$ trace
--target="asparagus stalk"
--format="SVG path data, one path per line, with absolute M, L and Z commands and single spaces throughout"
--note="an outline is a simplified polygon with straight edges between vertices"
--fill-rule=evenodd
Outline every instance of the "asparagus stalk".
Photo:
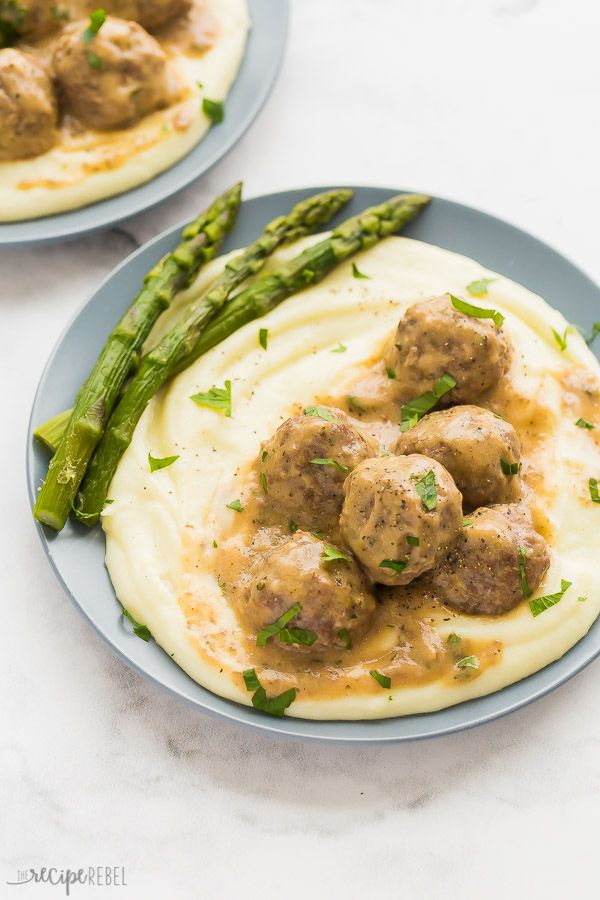
M 266 226 L 261 236 L 238 256 L 226 264 L 223 272 L 188 309 L 180 322 L 176 324 L 160 343 L 145 356 L 121 399 L 109 419 L 105 433 L 89 465 L 74 508 L 75 516 L 90 527 L 95 523 L 102 510 L 109 486 L 119 461 L 130 443 L 136 426 L 150 399 L 173 372 L 178 360 L 191 352 L 206 325 L 223 306 L 232 291 L 248 277 L 258 272 L 268 256 L 283 243 L 288 243 L 312 232 L 321 224 L 329 220 L 353 195 L 350 190 L 337 190 L 316 195 L 296 205 L 287 217 L 279 217 Z
M 47 477 L 38 496 L 33 513 L 37 520 L 59 531 L 63 528 L 91 456 L 102 435 L 109 416 L 134 361 L 157 318 L 169 305 L 177 292 L 191 282 L 203 264 L 214 257 L 220 248 L 225 237 L 234 225 L 241 198 L 241 184 L 237 184 L 218 198 L 211 206 L 184 229 L 181 243 L 157 264 L 145 278 L 144 286 L 109 337 L 91 373 L 79 392 L 68 424 L 49 466 Z
M 178 363 L 173 374 L 177 374 L 189 366 L 192 362 L 245 324 L 266 314 L 289 296 L 312 284 L 318 283 L 336 266 L 358 251 L 367 249 L 383 238 L 397 231 L 418 216 L 421 211 L 431 200 L 430 196 L 407 194 L 395 196 L 378 206 L 370 208 L 343 223 L 326 239 L 312 246 L 273 273 L 263 276 L 227 303 L 219 314 L 211 321 L 194 347 Z
M 56 415 L 42 424 L 34 431 L 34 435 L 39 442 L 53 455 L 55 453 L 61 438 L 65 431 L 71 416 L 73 410 L 69 409 Z

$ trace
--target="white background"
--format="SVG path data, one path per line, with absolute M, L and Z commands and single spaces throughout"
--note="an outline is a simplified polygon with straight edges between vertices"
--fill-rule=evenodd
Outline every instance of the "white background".
M 598 211 L 600 172 L 598 115 L 600 6 L 595 0 L 294 0 L 290 44 L 279 82 L 263 113 L 234 151 L 199 184 L 163 206 L 105 234 L 62 246 L 0 252 L 2 403 L 1 476 L 2 674 L 0 896 L 64 896 L 61 887 L 6 887 L 21 867 L 125 865 L 128 887 L 112 890 L 126 896 L 256 900 L 273 896 L 321 898 L 387 897 L 472 898 L 593 896 L 597 885 L 600 779 L 600 662 L 531 708 L 472 732 L 421 744 L 380 749 L 333 748 L 271 740 L 207 718 L 168 698 L 128 669 L 91 632 L 63 594 L 44 557 L 28 510 L 24 476 L 25 432 L 31 402 L 44 362 L 65 324 L 105 274 L 137 244 L 196 211 L 229 184 L 243 177 L 247 196 L 293 186 L 368 183 L 421 190 L 459 200 L 505 218 L 552 244 L 600 282 Z M 75 886 L 73 897 L 109 893 Z

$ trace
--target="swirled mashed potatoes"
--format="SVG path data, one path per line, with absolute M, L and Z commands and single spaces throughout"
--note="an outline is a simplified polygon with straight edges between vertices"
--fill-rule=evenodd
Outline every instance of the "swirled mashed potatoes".
M 296 698 L 285 714 L 316 719 L 367 719 L 431 711 L 498 690 L 536 671 L 562 655 L 586 633 L 600 611 L 600 588 L 595 570 L 600 507 L 590 499 L 589 477 L 600 477 L 600 451 L 596 429 L 575 426 L 579 419 L 595 421 L 600 395 L 600 366 L 580 336 L 570 332 L 563 352 L 551 332 L 563 334 L 568 326 L 562 315 L 526 289 L 464 257 L 410 239 L 391 237 L 355 259 L 365 279 L 353 278 L 351 263 L 344 264 L 322 283 L 293 297 L 262 319 L 245 326 L 172 381 L 149 405 L 112 482 L 103 522 L 107 540 L 106 562 L 119 600 L 191 677 L 209 690 L 242 703 L 251 703 L 241 672 L 253 668 L 270 697 L 295 686 Z M 536 554 L 536 567 L 526 569 L 534 592 L 507 599 L 500 609 L 441 602 L 425 575 L 409 583 L 391 567 L 374 605 L 366 569 L 354 561 L 336 576 L 335 561 L 324 564 L 317 592 L 327 590 L 327 576 L 357 607 L 331 607 L 321 619 L 307 606 L 304 627 L 320 632 L 315 646 L 295 648 L 273 639 L 258 647 L 264 566 L 281 582 L 292 557 L 281 552 L 292 538 L 298 566 L 314 566 L 315 548 L 330 541 L 350 555 L 347 540 L 332 528 L 313 537 L 310 523 L 298 527 L 264 490 L 261 475 L 264 450 L 281 424 L 316 403 L 343 410 L 343 420 L 366 436 L 360 446 L 347 441 L 346 468 L 356 464 L 353 493 L 369 489 L 373 441 L 380 445 L 380 477 L 399 478 L 388 455 L 398 442 L 400 415 L 389 370 L 390 340 L 403 313 L 416 302 L 447 292 L 501 312 L 503 340 L 512 346 L 508 369 L 473 402 L 505 422 L 492 434 L 492 442 L 506 440 L 509 454 L 522 450 L 518 490 L 502 493 L 501 473 L 494 483 L 494 503 L 508 503 L 518 552 Z M 194 404 L 190 396 L 231 381 L 232 415 Z M 224 265 L 217 259 L 160 325 L 161 332 Z M 456 517 L 457 490 L 450 484 L 445 537 L 455 542 L 462 523 Z M 529 601 L 561 592 L 561 582 L 571 582 L 559 601 L 533 616 Z M 465 286 L 484 277 L 494 278 L 484 299 L 473 300 Z M 464 505 L 465 528 L 485 528 L 489 513 L 474 513 Z M 149 472 L 148 453 L 155 457 L 180 456 L 162 471 Z M 303 603 L 310 594 L 301 571 L 293 588 Z M 298 246 L 277 253 L 271 267 L 298 252 Z M 508 456 L 502 471 L 509 477 L 517 457 Z M 269 329 L 266 351 L 259 341 L 259 328 Z M 460 484 L 469 478 L 460 466 L 454 473 Z M 448 591 L 455 583 L 447 576 L 439 582 Z M 307 512 L 307 504 L 297 503 L 298 517 Z M 428 453 L 425 443 L 407 452 Z
M 212 101 L 213 119 L 218 122 L 218 104 L 225 101 L 242 62 L 250 23 L 246 0 L 170 0 L 106 2 L 107 17 L 93 36 L 88 35 L 91 12 L 103 4 L 94 0 L 66 0 L 61 4 L 37 0 L 14 9 L 26 11 L 17 17 L 19 29 L 14 47 L 0 50 L 0 222 L 29 219 L 75 209 L 141 185 L 183 158 L 206 134 L 212 123 L 203 106 L 204 99 Z M 10 9 L 0 14 L 0 48 L 3 36 L 2 27 Z

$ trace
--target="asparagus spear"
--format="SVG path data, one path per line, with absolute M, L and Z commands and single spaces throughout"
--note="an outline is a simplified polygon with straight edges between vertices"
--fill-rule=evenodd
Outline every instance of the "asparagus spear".
M 68 424 L 72 413 L 71 408 L 54 416 L 42 424 L 34 431 L 34 435 L 39 442 L 53 455 L 55 452 Z
M 130 443 L 136 426 L 150 399 L 173 372 L 174 367 L 183 356 L 190 353 L 207 323 L 224 304 L 234 289 L 249 276 L 259 271 L 268 256 L 279 246 L 311 233 L 319 225 L 329 220 L 353 195 L 350 190 L 337 190 L 316 195 L 296 205 L 287 217 L 279 217 L 267 225 L 259 239 L 226 265 L 223 272 L 188 309 L 183 317 L 151 352 L 145 356 L 125 393 L 114 410 L 108 422 L 105 433 L 88 467 L 74 510 L 76 517 L 88 525 L 93 525 L 100 514 L 111 481 L 119 461 Z
M 222 310 L 209 324 L 192 350 L 181 359 L 176 366 L 173 374 L 177 374 L 189 366 L 192 362 L 245 324 L 264 315 L 289 296 L 312 284 L 320 282 L 333 268 L 358 251 L 367 249 L 383 238 L 399 230 L 406 224 L 416 218 L 424 207 L 430 203 L 431 197 L 424 195 L 405 194 L 395 196 L 378 206 L 370 208 L 343 223 L 333 231 L 330 237 L 312 246 L 273 273 L 263 276 L 227 303 Z
M 193 279 L 202 265 L 216 255 L 225 237 L 234 225 L 241 198 L 241 184 L 237 184 L 218 198 L 211 206 L 184 229 L 181 242 L 172 253 L 163 258 L 147 275 L 142 289 L 109 337 L 90 375 L 78 393 L 69 422 L 50 463 L 47 476 L 34 507 L 34 516 L 41 522 L 59 531 L 63 528 L 91 456 L 102 435 L 106 423 L 132 365 L 153 325 L 163 310 L 169 306 L 175 294 Z

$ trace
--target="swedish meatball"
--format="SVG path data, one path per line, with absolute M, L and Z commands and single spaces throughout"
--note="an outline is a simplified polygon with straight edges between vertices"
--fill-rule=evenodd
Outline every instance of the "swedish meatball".
M 421 454 L 435 459 L 443 465 L 451 475 L 462 495 L 465 506 L 472 509 L 480 506 L 509 502 L 517 498 L 520 486 L 519 474 L 510 474 L 520 463 L 520 441 L 513 426 L 488 410 L 476 406 L 466 405 L 428 414 L 414 426 L 403 433 L 391 449 L 396 454 Z
M 16 37 L 31 41 L 35 41 L 56 29 L 65 22 L 60 15 L 62 11 L 60 5 L 54 0 L 15 0 L 15 2 L 0 4 L 0 46 L 3 41 L 8 44 Z
M 300 414 L 287 419 L 277 430 L 270 440 L 263 444 L 260 460 L 261 472 L 265 479 L 268 498 L 280 512 L 291 515 L 300 527 L 330 526 L 336 522 L 341 510 L 343 499 L 343 484 L 348 472 L 363 460 L 378 455 L 377 443 L 350 423 L 345 413 L 339 409 L 321 406 L 307 408 L 320 414 Z
M 462 530 L 462 512 L 461 495 L 448 472 L 436 461 L 421 455 L 369 459 L 356 467 L 344 484 L 344 501 L 340 522 L 342 536 L 374 581 L 388 585 L 402 585 L 408 583 L 440 562 L 454 546 Z
M 464 528 L 458 543 L 441 566 L 428 577 L 427 589 L 440 601 L 467 613 L 487 615 L 500 615 L 509 611 L 538 588 L 549 565 L 549 555 L 545 539 L 535 531 L 524 512 L 517 505 L 503 505 L 490 508 L 480 508 L 468 516 L 472 523 Z
M 108 17 L 91 42 L 85 45 L 81 36 L 87 26 L 87 22 L 78 22 L 66 29 L 57 44 L 54 55 L 54 68 L 62 93 L 69 108 L 85 125 L 100 130 L 124 128 L 134 124 L 144 116 L 165 105 L 167 100 L 166 57 L 159 44 L 137 23 Z
M 149 31 L 156 29 L 172 19 L 187 12 L 190 6 L 190 0 L 109 0 L 103 5 L 107 12 L 116 14 L 123 19 L 136 21 L 144 28 Z
M 396 332 L 385 354 L 385 365 L 395 373 L 394 384 L 403 402 L 413 399 L 432 389 L 435 382 L 447 372 L 456 380 L 456 387 L 444 395 L 441 402 L 445 404 L 470 403 L 499 381 L 508 368 L 509 346 L 505 336 L 492 320 L 473 317 L 460 312 L 452 306 L 450 294 L 417 302 L 409 307 L 401 318 Z
M 307 629 L 318 636 L 312 646 L 315 650 L 333 646 L 341 648 L 347 647 L 348 637 L 351 642 L 363 635 L 370 625 L 377 604 L 369 581 L 349 553 L 345 552 L 347 559 L 337 559 L 330 562 L 324 562 L 325 544 L 308 533 L 298 531 L 292 539 L 272 550 L 256 565 L 252 581 L 240 603 L 240 613 L 258 631 L 277 620 L 295 604 L 299 602 L 301 610 L 285 627 Z M 280 642 L 281 646 L 297 649 L 302 645 Z
M 0 161 L 15 160 L 39 155 L 47 151 L 54 143 L 56 138 L 57 106 L 49 77 L 42 69 L 21 52 L 15 49 L 0 50 Z

